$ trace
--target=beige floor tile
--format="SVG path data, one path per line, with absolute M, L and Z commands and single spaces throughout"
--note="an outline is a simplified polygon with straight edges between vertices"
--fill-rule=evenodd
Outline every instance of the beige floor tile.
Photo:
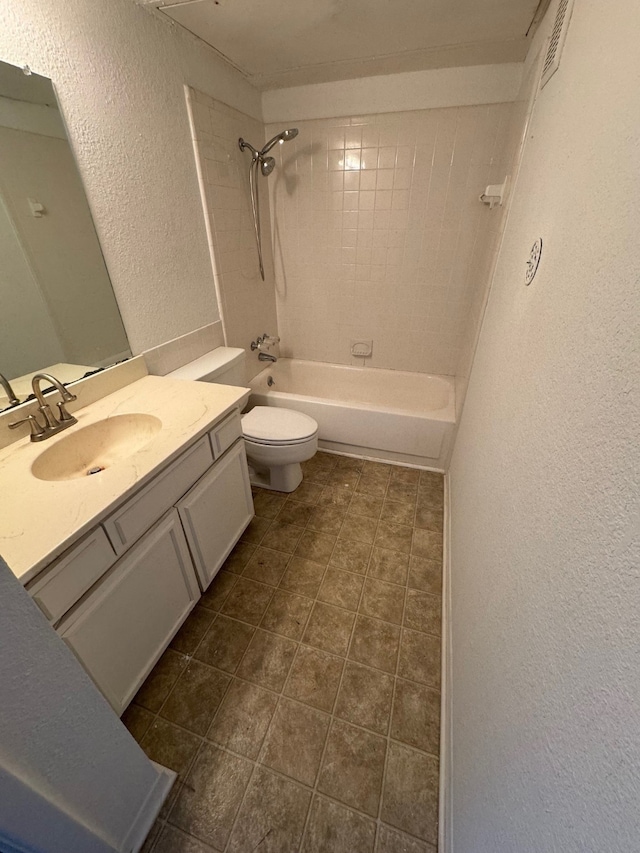
M 227 853 L 295 853 L 299 850 L 312 792 L 297 783 L 278 776 L 262 768 L 258 768 L 252 780 L 229 842 Z
M 238 671 L 238 676 L 246 679 L 266 688 L 279 692 L 283 687 L 296 651 L 296 643 L 286 638 L 274 635 L 258 629 L 248 647 Z
M 213 611 L 219 611 L 238 580 L 238 575 L 221 570 L 216 575 L 198 602 L 199 606 L 206 608 Z
M 404 553 L 376 546 L 373 549 L 370 562 L 368 569 L 368 575 L 387 582 L 402 585 L 406 584 L 409 564 L 409 555 Z
M 298 650 L 287 681 L 284 690 L 285 695 L 324 711 L 328 712 L 332 710 L 337 692 L 344 663 L 342 659 L 316 649 L 301 645 Z
M 280 582 L 280 587 L 286 589 L 287 591 L 313 598 L 316 596 L 325 572 L 325 566 L 309 560 L 294 556 L 291 560 Z
M 261 542 L 263 547 L 288 553 L 293 553 L 300 538 L 304 532 L 304 528 L 282 522 L 277 519 L 271 523 L 269 528 L 266 532 Z
M 237 574 L 241 574 L 246 564 L 254 553 L 256 546 L 247 542 L 240 541 L 234 548 L 227 558 L 222 568 L 224 571 Z
M 386 495 L 388 500 L 403 502 L 411 504 L 416 504 L 418 490 L 416 484 L 407 483 L 396 480 L 392 478 L 389 483 Z
M 303 642 L 320 649 L 342 656 L 346 655 L 355 617 L 354 613 L 322 603 L 316 602 L 308 622 L 303 638 Z
M 203 639 L 194 656 L 200 661 L 228 672 L 235 672 L 254 633 L 254 628 L 241 622 L 219 615 Z
M 253 496 L 254 508 L 256 516 L 270 519 L 274 519 L 283 506 L 286 500 L 286 496 L 276 495 L 263 489 L 257 489 Z
M 199 735 L 205 734 L 217 709 L 221 702 L 230 682 L 230 677 L 193 659 L 182 673 L 165 702 L 160 712 L 161 717 Z
M 381 520 L 386 522 L 413 526 L 414 521 L 415 509 L 414 505 L 411 503 L 400 502 L 392 500 L 385 500 L 383 506 L 381 514 Z
M 383 775 L 386 747 L 386 740 L 378 736 L 355 727 L 336 719 L 332 724 L 318 782 L 318 790 L 348 805 L 374 817 L 377 815 Z
M 213 745 L 205 743 L 201 750 L 169 816 L 169 823 L 211 845 L 217 850 L 222 851 L 229 837 L 236 814 L 239 808 L 254 765 L 250 761 L 223 751 Z
M 315 505 L 317 503 L 323 488 L 319 483 L 307 482 L 303 481 L 294 492 L 289 495 L 289 500 L 303 503 L 311 505 Z
M 368 543 L 356 542 L 344 539 L 338 539 L 330 559 L 330 565 L 347 570 L 354 573 L 365 574 L 371 553 L 371 547 Z
M 128 706 L 121 718 L 123 723 L 136 741 L 140 742 L 146 732 L 155 718 L 155 714 L 133 703 Z
M 391 737 L 402 742 L 437 756 L 439 751 L 440 707 L 441 698 L 439 692 L 422 684 L 396 679 L 391 730 Z
M 386 493 L 388 485 L 388 480 L 376 476 L 369 473 L 365 472 L 361 475 L 357 484 L 356 493 L 368 495 L 376 497 L 384 497 Z
M 359 612 L 365 615 L 374 617 L 397 624 L 402 624 L 405 593 L 404 587 L 369 577 L 365 581 L 362 599 L 360 603 Z
M 354 493 L 351 489 L 345 489 L 335 486 L 325 486 L 318 500 L 318 507 L 324 506 L 343 509 L 345 513 L 351 501 Z
M 441 595 L 442 589 L 442 560 L 430 560 L 413 555 L 410 557 L 408 586 L 417 589 L 437 595 Z
M 378 836 L 375 851 L 375 853 L 437 853 L 436 847 L 427 844 L 410 837 L 381 823 L 378 832 Z
M 308 598 L 277 589 L 259 625 L 264 629 L 298 641 L 301 637 L 314 602 Z
M 186 773 L 202 741 L 199 737 L 178 727 L 163 719 L 157 718 L 142 739 L 140 745 L 150 759 L 174 771 L 182 776 Z
M 437 508 L 426 507 L 419 503 L 416 511 L 415 524 L 416 528 L 422 528 L 434 531 L 442 535 L 443 527 L 443 511 Z
M 391 673 L 395 673 L 400 636 L 400 628 L 396 626 L 367 617 L 359 615 L 356 622 L 351 647 L 349 653 L 349 658 L 356 661 Z
M 214 719 L 207 733 L 207 739 L 251 759 L 257 758 L 266 733 L 277 705 L 277 695 L 253 684 L 234 678 Z
M 160 834 L 159 839 L 153 849 L 155 853 L 215 853 L 214 849 L 208 845 L 191 836 L 184 833 L 168 824 L 166 824 Z
M 336 537 L 324 534 L 306 530 L 300 540 L 295 551 L 295 556 L 325 565 L 328 563 L 336 541 Z
M 347 661 L 334 713 L 339 718 L 382 734 L 386 734 L 388 730 L 393 695 L 394 679 L 391 675 Z
M 413 532 L 413 538 L 410 552 L 414 555 L 428 559 L 442 562 L 443 551 L 442 534 L 433 531 L 415 528 Z
M 181 653 L 191 655 L 195 650 L 211 625 L 215 617 L 215 613 L 200 606 L 196 606 L 191 612 L 182 626 L 171 642 L 170 648 Z
M 274 586 L 278 585 L 291 558 L 289 554 L 258 546 L 253 555 L 246 565 L 242 573 L 242 577 Z
M 432 595 L 428 593 L 413 589 L 408 589 L 407 594 L 404 619 L 405 626 L 412 629 L 432 634 L 441 637 L 441 617 L 442 601 L 441 596 Z
M 261 762 L 268 767 L 310 786 L 314 785 L 331 719 L 329 715 L 309 706 L 282 697 L 269 727 L 262 754 Z
M 345 517 L 342 527 L 340 531 L 339 538 L 353 541 L 361 542 L 372 545 L 375 538 L 378 523 L 377 519 L 354 514 L 350 508 Z
M 256 516 L 252 520 L 241 536 L 241 542 L 249 543 L 256 545 L 260 544 L 271 523 L 270 519 L 260 518 Z
M 277 520 L 282 523 L 292 524 L 301 527 L 306 527 L 311 515 L 313 509 L 312 505 L 291 500 L 286 502 L 278 514 Z
M 441 653 L 440 638 L 404 628 L 402 632 L 398 670 L 398 675 L 411 680 L 420 682 L 439 689 L 440 679 L 441 661 L 440 657 Z
M 375 543 L 376 547 L 380 547 L 398 551 L 404 553 L 409 554 L 411 549 L 412 536 L 413 528 L 408 526 L 390 523 L 381 521 L 378 527 Z
M 227 617 L 237 619 L 257 626 L 260 622 L 263 615 L 270 601 L 274 591 L 273 587 L 269 586 L 247 579 L 243 576 L 237 579 L 235 586 L 227 597 L 221 609 L 221 613 Z
M 318 599 L 323 602 L 355 611 L 358 607 L 364 579 L 362 576 L 329 566 L 326 572 L 318 594 Z
M 383 501 L 382 498 L 364 494 L 355 494 L 352 499 L 349 509 L 350 514 L 360 515 L 373 518 L 379 518 L 382 510 Z
M 316 532 L 325 533 L 331 535 L 337 535 L 341 528 L 346 511 L 344 507 L 322 506 L 317 506 L 312 508 L 308 524 L 308 529 Z
M 156 664 L 154 668 L 135 696 L 133 701 L 138 705 L 152 712 L 157 713 L 189 660 L 186 656 L 171 649 L 167 649 Z
M 365 817 L 323 797 L 316 795 L 312 803 L 309 821 L 302 846 L 302 853 L 373 853 L 375 837 L 376 825 L 374 821 Z
M 381 816 L 383 821 L 409 833 L 431 844 L 437 844 L 438 793 L 438 762 L 436 758 L 398 743 L 391 741 L 389 745 L 389 752 L 385 776 Z

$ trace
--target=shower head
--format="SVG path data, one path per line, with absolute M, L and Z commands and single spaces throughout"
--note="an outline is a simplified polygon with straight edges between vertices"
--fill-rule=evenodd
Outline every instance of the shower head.
M 265 144 L 260 153 L 263 155 L 267 153 L 278 143 L 288 141 L 296 137 L 299 132 L 297 128 L 292 128 L 285 130 L 275 136 Z
M 260 158 L 261 168 L 261 172 L 263 176 L 267 176 L 271 174 L 275 167 L 276 163 L 275 159 L 270 156 Z

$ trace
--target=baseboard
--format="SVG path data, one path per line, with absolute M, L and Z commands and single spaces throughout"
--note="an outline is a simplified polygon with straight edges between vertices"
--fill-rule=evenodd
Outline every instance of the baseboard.
M 451 544 L 450 532 L 451 522 L 450 477 L 446 472 L 444 486 L 443 563 L 442 606 L 441 712 L 440 746 L 439 803 L 439 840 L 438 849 L 439 853 L 453 853 L 452 830 L 452 741 L 451 737 L 452 705 L 451 676 L 452 672 L 451 645 Z
M 144 803 L 127 835 L 122 850 L 132 853 L 138 853 L 142 847 L 177 777 L 176 773 L 154 762 L 151 762 L 158 773 L 156 782 Z

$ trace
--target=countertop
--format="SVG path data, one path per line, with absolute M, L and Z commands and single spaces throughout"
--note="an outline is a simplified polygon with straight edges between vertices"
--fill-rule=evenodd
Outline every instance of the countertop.
M 35 443 L 26 438 L 0 450 L 0 554 L 24 585 L 80 537 L 98 524 L 120 504 L 209 429 L 213 423 L 235 408 L 242 410 L 248 399 L 250 389 L 154 376 L 146 376 L 88 406 L 73 411 L 79 423 L 43 442 Z M 162 428 L 145 447 L 97 475 L 59 481 L 42 481 L 31 473 L 31 465 L 41 453 L 75 430 L 114 415 L 145 412 L 162 420 Z

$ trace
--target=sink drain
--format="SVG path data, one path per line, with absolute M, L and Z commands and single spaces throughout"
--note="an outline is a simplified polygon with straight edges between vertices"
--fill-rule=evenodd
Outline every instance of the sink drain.
M 93 475 L 99 473 L 104 470 L 104 467 L 99 466 L 95 466 L 87 470 L 86 475 L 88 476 Z

